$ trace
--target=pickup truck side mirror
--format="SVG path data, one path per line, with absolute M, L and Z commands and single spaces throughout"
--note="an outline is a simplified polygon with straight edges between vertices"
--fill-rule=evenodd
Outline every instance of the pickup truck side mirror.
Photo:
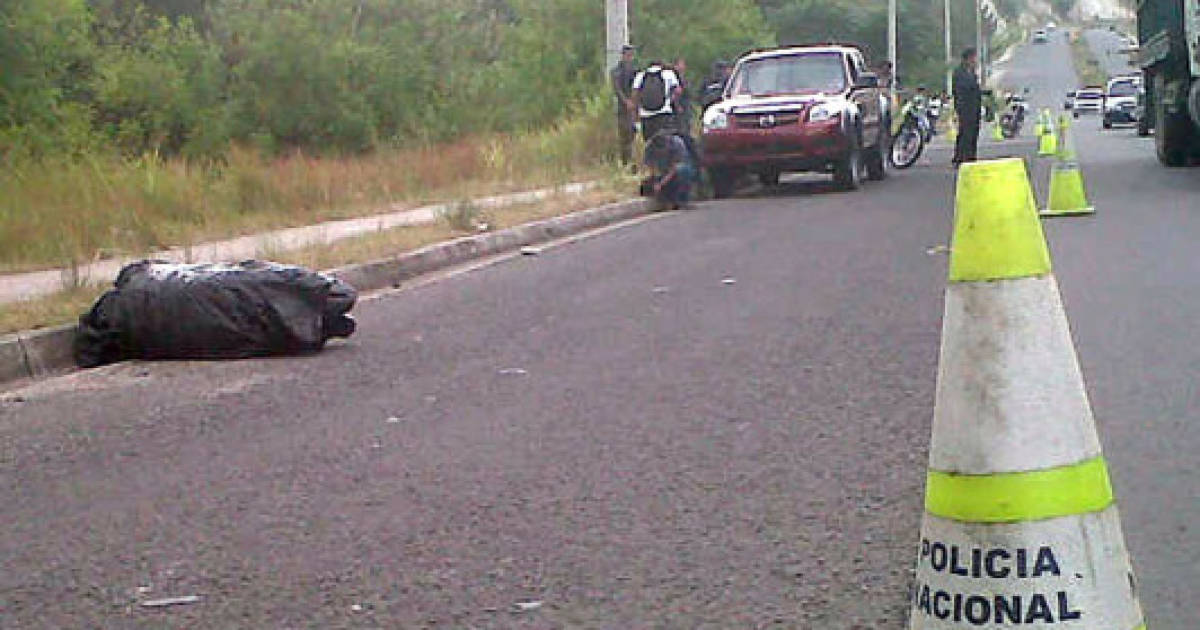
M 854 82 L 853 89 L 862 89 L 875 88 L 879 87 L 879 79 L 877 74 L 866 72 L 862 72 Z

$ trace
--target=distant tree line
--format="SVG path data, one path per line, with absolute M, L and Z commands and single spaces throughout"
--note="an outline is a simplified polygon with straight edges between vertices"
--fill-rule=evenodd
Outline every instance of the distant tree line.
M 55 155 L 116 147 L 127 153 L 154 152 L 191 157 L 218 155 L 234 140 L 272 151 L 295 148 L 319 152 L 358 152 L 386 144 L 428 143 L 477 132 L 518 130 L 538 126 L 569 111 L 573 104 L 604 90 L 604 3 L 575 0 L 6 0 L 0 4 L 0 152 L 9 157 Z M 687 55 L 702 63 L 772 39 L 752 0 L 646 0 L 636 3 L 634 19 L 646 55 Z
M 0 4 L 0 154 L 9 160 L 113 151 L 203 158 L 221 155 L 234 141 L 272 152 L 296 148 L 314 152 L 354 153 L 382 146 L 437 142 L 467 134 L 532 129 L 567 114 L 580 100 L 605 97 L 604 52 L 604 3 L 600 0 L 3 0 Z M 716 58 L 732 58 L 745 49 L 782 42 L 844 40 L 864 43 L 878 62 L 886 50 L 886 2 L 838 0 L 640 0 L 632 4 L 632 31 L 642 61 L 686 56 L 696 83 Z M 901 0 L 901 73 L 934 84 L 943 70 L 940 0 Z M 964 43 L 973 31 L 968 0 L 953 0 L 959 7 L 956 32 Z
M 886 0 L 758 0 L 757 2 L 780 42 L 785 44 L 819 41 L 854 42 L 865 48 L 872 63 L 881 64 L 886 60 L 887 48 L 888 4 Z M 944 45 L 944 0 L 898 0 L 898 74 L 902 87 L 913 88 L 922 85 L 934 90 L 944 89 L 944 78 L 947 68 Z M 975 0 L 950 0 L 952 52 L 955 62 L 963 49 L 976 44 L 974 10 Z M 1024 0 L 997 0 L 996 5 L 1000 16 L 1015 23 L 1024 6 Z M 987 23 L 985 28 L 989 34 L 994 33 L 996 24 Z

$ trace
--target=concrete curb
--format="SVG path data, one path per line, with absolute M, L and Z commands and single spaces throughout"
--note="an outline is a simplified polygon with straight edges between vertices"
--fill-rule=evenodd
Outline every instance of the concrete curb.
M 655 204 L 643 198 L 606 205 L 497 231 L 429 245 L 397 256 L 326 271 L 354 286 L 361 292 L 397 287 L 405 281 L 431 272 L 615 223 L 651 212 Z M 42 377 L 74 368 L 73 349 L 76 328 L 73 324 L 59 327 L 0 336 L 0 384 L 20 379 Z
M 68 369 L 74 366 L 72 348 L 75 336 L 76 325 L 63 325 L 57 327 L 0 336 L 0 383 L 31 377 L 41 377 Z

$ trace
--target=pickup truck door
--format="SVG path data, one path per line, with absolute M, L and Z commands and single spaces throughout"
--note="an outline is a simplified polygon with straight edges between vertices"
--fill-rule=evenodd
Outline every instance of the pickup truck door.
M 858 106 L 861 116 L 863 139 L 865 144 L 872 145 L 878 136 L 880 127 L 882 123 L 882 111 L 880 99 L 880 89 L 857 89 L 851 91 L 850 100 Z M 847 59 L 849 74 L 852 84 L 857 81 L 858 77 L 866 71 L 861 56 L 857 55 L 850 55 Z

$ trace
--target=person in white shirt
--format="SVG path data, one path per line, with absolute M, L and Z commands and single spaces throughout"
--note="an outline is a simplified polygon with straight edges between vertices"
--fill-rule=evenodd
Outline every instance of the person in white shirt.
M 633 100 L 637 104 L 643 139 L 647 142 L 660 131 L 675 124 L 674 103 L 681 95 L 682 91 L 679 79 L 675 72 L 657 61 L 636 75 L 633 85 Z

